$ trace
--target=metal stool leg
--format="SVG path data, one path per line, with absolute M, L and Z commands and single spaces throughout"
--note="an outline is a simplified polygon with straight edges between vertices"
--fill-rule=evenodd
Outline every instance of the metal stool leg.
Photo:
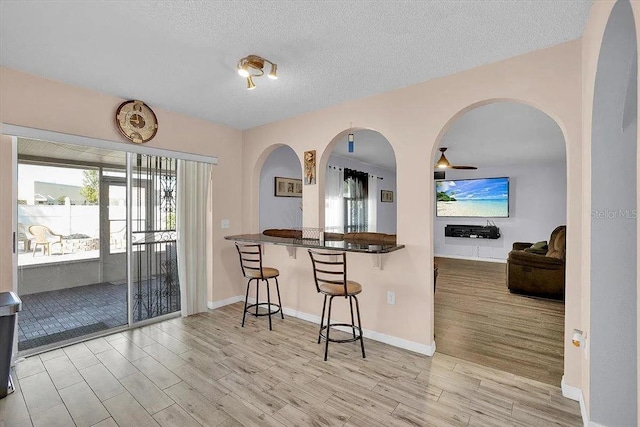
M 358 322 L 358 326 L 360 330 L 360 337 L 362 353 L 362 357 L 366 359 L 365 353 L 363 339 L 361 323 L 359 308 L 359 304 L 356 296 L 353 296 L 356 302 L 356 307 Z
M 278 279 L 279 278 L 275 277 L 276 284 L 276 288 L 278 297 L 279 306 L 280 306 L 281 317 L 284 321 L 283 307 L 282 306 L 279 289 Z
M 269 281 L 267 280 L 265 280 L 267 288 L 267 293 L 268 311 L 269 325 L 269 329 L 272 330 L 272 313 L 270 301 L 270 292 Z
M 260 280 L 258 279 L 256 279 L 256 300 L 255 311 L 255 315 L 258 316 L 259 302 L 259 288 Z
M 247 310 L 248 301 L 248 297 L 250 285 L 252 279 L 249 279 L 247 283 L 247 288 L 246 292 L 244 308 L 243 313 L 242 323 L 242 327 L 244 327 L 246 314 Z
M 331 324 L 330 320 L 331 316 L 331 311 L 332 301 L 334 297 L 332 295 L 329 300 L 329 305 L 327 321 L 326 336 L 325 353 L 324 357 L 324 361 L 327 361 L 328 354 L 329 336 Z
M 349 296 L 349 301 L 351 313 L 351 320 L 353 337 L 355 340 L 356 336 L 355 329 L 355 325 L 353 309 L 353 303 L 352 296 Z
M 327 296 L 325 293 L 324 298 L 324 300 L 322 313 L 321 320 L 320 328 L 319 332 L 318 339 L 317 343 L 320 344 L 321 342 L 321 334 L 323 327 L 323 325 L 325 314 L 327 300 Z

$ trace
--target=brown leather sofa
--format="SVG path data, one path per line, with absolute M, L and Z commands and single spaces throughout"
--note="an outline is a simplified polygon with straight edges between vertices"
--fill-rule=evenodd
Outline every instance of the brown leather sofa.
M 510 292 L 536 296 L 540 296 L 557 299 L 564 299 L 565 279 L 566 231 L 566 226 L 560 225 L 552 232 L 546 250 L 532 248 L 533 244 L 524 242 L 516 242 L 508 256 L 507 265 L 507 286 Z

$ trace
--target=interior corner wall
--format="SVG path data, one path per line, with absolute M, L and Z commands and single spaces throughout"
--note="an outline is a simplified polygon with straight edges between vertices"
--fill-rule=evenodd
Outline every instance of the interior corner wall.
M 397 203 L 398 195 L 396 185 L 396 175 L 395 171 L 373 166 L 363 162 L 338 156 L 331 155 L 329 159 L 328 165 L 352 169 L 368 173 L 381 178 L 378 182 L 378 194 L 376 195 L 377 203 L 377 217 L 376 232 L 390 234 L 397 234 Z M 393 191 L 394 197 L 393 202 L 381 202 L 380 190 L 388 190 Z
M 279 228 L 289 228 L 302 227 L 302 199 L 298 197 L 275 197 L 275 177 L 302 179 L 302 170 L 300 160 L 294 151 L 289 146 L 281 146 L 270 153 L 263 165 L 260 176 L 259 215 L 259 227 L 260 233 L 266 229 Z
M 241 233 L 242 227 L 242 198 L 238 196 L 242 190 L 242 132 L 225 126 L 160 109 L 154 108 L 159 124 L 157 135 L 144 145 L 149 147 L 218 157 L 220 163 L 213 167 L 212 195 L 214 207 L 212 211 L 213 225 L 212 234 L 208 235 L 208 243 L 212 248 L 212 281 L 209 285 L 209 300 L 220 300 L 236 296 L 242 292 L 241 276 L 237 262 L 237 254 L 232 242 L 224 240 L 224 235 Z M 124 141 L 114 123 L 115 110 L 123 99 L 102 93 L 77 87 L 1 66 L 0 71 L 0 122 L 25 127 L 112 141 Z M 14 215 L 11 172 L 5 167 L 11 164 L 9 138 L 3 137 L 0 143 L 0 210 L 3 218 L 10 218 Z M 0 287 L 4 288 L 12 283 L 11 248 L 12 232 L 10 221 L 2 220 L 0 226 L 0 263 Z M 229 229 L 220 229 L 222 219 L 231 219 Z M 122 142 L 124 150 L 129 142 Z
M 632 80 L 637 79 L 637 37 L 631 5 L 627 0 L 617 2 L 612 11 L 604 33 L 595 81 L 591 146 L 592 169 L 591 186 L 591 256 L 590 329 L 590 419 L 600 425 L 615 426 L 638 425 L 637 346 L 637 240 L 638 236 L 637 217 L 638 211 L 637 192 L 637 84 Z M 628 96 L 629 89 L 636 92 Z M 625 117 L 630 118 L 625 127 Z
M 434 223 L 434 251 L 436 256 L 449 257 L 474 258 L 481 260 L 498 260 L 505 261 L 514 242 L 527 242 L 548 241 L 551 233 L 558 225 L 566 224 L 566 182 L 566 162 L 560 161 L 554 163 L 487 167 L 472 171 L 446 170 L 446 179 L 462 179 L 504 177 L 509 177 L 509 218 L 466 218 L 436 217 Z M 447 224 L 487 225 L 487 219 L 499 226 L 501 237 L 497 239 L 477 239 L 450 237 L 444 237 L 444 229 Z

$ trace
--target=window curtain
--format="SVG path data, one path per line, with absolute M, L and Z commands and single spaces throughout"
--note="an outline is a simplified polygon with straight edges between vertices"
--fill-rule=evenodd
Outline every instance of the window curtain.
M 368 232 L 377 232 L 377 207 L 378 187 L 377 185 L 378 177 L 369 174 L 368 179 Z
M 178 173 L 177 212 L 176 218 L 177 236 L 178 271 L 180 284 L 182 316 L 187 316 L 207 310 L 207 287 L 208 283 L 207 270 L 207 223 L 210 198 L 209 193 L 211 174 L 211 165 L 192 161 L 178 160 Z
M 345 210 L 345 232 L 364 232 L 368 231 L 368 175 L 367 173 L 344 168 L 345 188 L 345 202 L 344 206 Z
M 325 182 L 325 232 L 344 233 L 344 173 L 342 169 L 328 165 Z

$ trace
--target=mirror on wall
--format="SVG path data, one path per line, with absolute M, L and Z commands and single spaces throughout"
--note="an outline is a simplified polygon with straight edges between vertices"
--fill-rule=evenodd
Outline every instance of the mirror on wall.
M 325 182 L 325 231 L 338 233 L 361 232 L 374 232 L 390 234 L 396 234 L 397 222 L 396 160 L 393 148 L 387 139 L 378 132 L 370 130 L 354 130 L 352 139 L 347 133 L 334 146 L 328 161 Z
M 302 226 L 302 169 L 300 160 L 294 150 L 288 146 L 280 146 L 269 155 L 263 164 L 260 176 L 259 207 L 259 227 L 261 232 L 266 229 L 279 228 L 296 228 Z

